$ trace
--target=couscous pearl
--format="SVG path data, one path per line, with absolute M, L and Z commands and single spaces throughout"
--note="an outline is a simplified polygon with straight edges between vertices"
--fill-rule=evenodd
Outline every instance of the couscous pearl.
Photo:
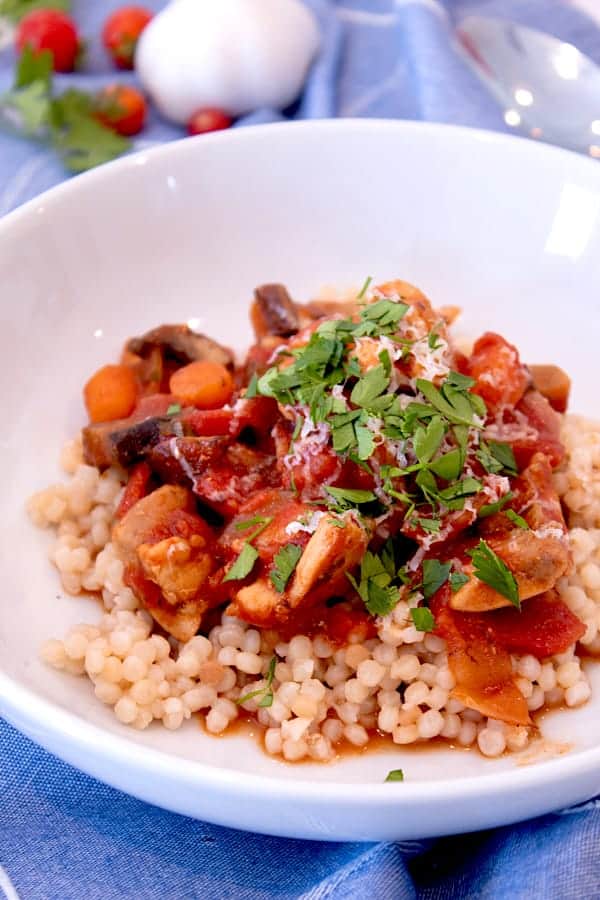
M 574 707 L 584 703 L 591 697 L 591 690 L 590 686 L 587 682 L 583 680 L 565 690 L 565 702 L 568 707 Z
M 137 716 L 138 710 L 137 705 L 133 699 L 127 696 L 124 696 L 119 699 L 114 708 L 115 715 L 120 722 L 124 724 L 129 724 L 133 722 Z
M 349 742 L 355 746 L 365 746 L 368 742 L 369 736 L 365 728 L 358 724 L 349 724 L 344 727 L 344 736 Z
M 123 666 L 121 660 L 115 656 L 109 656 L 105 658 L 105 662 L 101 674 L 105 680 L 114 683 L 119 683 L 123 677 Z
M 377 726 L 382 732 L 391 733 L 398 724 L 399 712 L 398 707 L 386 706 L 379 711 L 377 722 Z
M 311 698 L 301 694 L 298 694 L 291 706 L 292 712 L 297 716 L 312 719 L 316 716 L 318 708 L 317 701 Z
M 122 691 L 119 685 L 114 683 L 108 682 L 102 679 L 98 679 L 95 684 L 94 689 L 95 695 L 100 701 L 109 705 L 113 706 L 118 702 L 122 695 Z
M 101 673 L 104 667 L 106 656 L 102 650 L 94 647 L 89 647 L 86 653 L 85 662 L 86 671 L 91 675 L 96 675 Z
M 283 741 L 299 741 L 306 733 L 310 725 L 310 718 L 304 717 L 298 717 L 284 721 L 281 725 L 281 733 Z
M 531 681 L 536 681 L 541 673 L 541 666 L 537 658 L 531 655 L 525 655 L 518 660 L 517 665 L 517 670 L 518 674 Z
M 531 696 L 527 700 L 527 705 L 529 710 L 534 711 L 541 708 L 544 703 L 544 691 L 539 685 L 535 685 L 532 692 Z
M 370 655 L 368 650 L 363 644 L 354 644 L 347 648 L 344 655 L 344 661 L 347 666 L 352 669 L 357 669 L 361 662 L 369 658 Z
M 287 662 L 293 662 L 300 659 L 306 659 L 312 657 L 312 641 L 307 637 L 303 635 L 296 635 L 291 640 L 288 647 L 287 658 Z
M 140 680 L 146 676 L 148 670 L 148 666 L 146 662 L 142 660 L 140 656 L 136 655 L 128 655 L 123 662 L 122 673 L 123 678 L 133 683 Z
M 556 671 L 556 676 L 558 684 L 562 688 L 567 689 L 575 685 L 580 680 L 581 672 L 579 662 L 574 660 L 561 664 Z
M 470 721 L 463 721 L 459 732 L 457 738 L 458 743 L 464 746 L 469 746 L 474 742 L 477 735 L 477 728 L 475 723 Z
M 127 630 L 121 629 L 111 632 L 109 639 L 111 650 L 122 658 L 129 654 L 133 645 L 133 640 L 131 635 Z
M 362 703 L 367 697 L 370 689 L 363 683 L 356 678 L 347 680 L 344 686 L 345 694 L 345 698 L 352 703 Z
M 434 710 L 439 710 L 446 705 L 448 698 L 448 691 L 435 684 L 430 690 L 426 702 L 429 707 Z
M 418 720 L 416 724 L 417 730 L 420 738 L 425 739 L 429 739 L 439 735 L 443 728 L 444 724 L 444 718 L 438 710 L 434 709 L 430 709 L 424 713 Z
M 219 734 L 226 730 L 229 724 L 229 718 L 222 712 L 214 708 L 209 711 L 206 717 L 206 727 L 208 731 L 215 734 Z
M 502 731 L 497 729 L 483 728 L 479 733 L 477 737 L 477 741 L 479 748 L 484 755 L 490 757 L 496 757 L 501 755 L 504 751 L 506 747 L 506 740 Z
M 143 679 L 131 686 L 130 695 L 139 705 L 149 705 L 153 703 L 157 695 L 156 685 L 148 679 Z
M 282 744 L 282 752 L 285 759 L 291 762 L 300 760 L 308 753 L 308 747 L 306 741 L 302 740 L 295 741 L 293 740 L 284 740 Z
M 404 693 L 404 702 L 406 706 L 416 706 L 426 702 L 429 695 L 429 687 L 422 681 L 415 681 L 407 687 Z
M 357 671 L 357 677 L 360 682 L 368 687 L 376 687 L 385 675 L 385 667 L 374 660 L 365 660 L 359 664 Z
M 447 713 L 444 718 L 444 725 L 440 733 L 444 737 L 448 739 L 456 738 L 460 732 L 461 726 L 461 719 L 457 714 Z
M 341 740 L 343 733 L 343 724 L 339 719 L 329 718 L 323 722 L 322 728 L 322 732 L 332 744 L 336 744 Z
M 414 724 L 404 726 L 400 725 L 395 728 L 392 735 L 394 743 L 401 744 L 408 744 L 416 742 L 419 737 L 417 726 Z
M 294 681 L 301 682 L 311 678 L 314 672 L 314 660 L 310 659 L 301 659 L 293 662 L 292 669 L 292 677 Z
M 393 678 L 397 678 L 407 682 L 412 681 L 418 677 L 421 666 L 419 658 L 415 654 L 401 655 L 391 666 L 389 675 Z
M 264 742 L 265 740 L 265 749 L 269 754 L 274 755 L 281 753 L 282 749 L 282 741 L 281 730 L 278 728 L 268 728 L 265 733 Z
M 75 660 L 81 660 L 85 658 L 88 646 L 88 640 L 85 635 L 78 631 L 67 635 L 64 642 L 64 649 L 68 658 Z

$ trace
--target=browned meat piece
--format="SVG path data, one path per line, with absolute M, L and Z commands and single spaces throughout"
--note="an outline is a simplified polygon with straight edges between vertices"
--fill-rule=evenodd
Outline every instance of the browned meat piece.
M 262 577 L 237 592 L 228 610 L 230 614 L 264 627 L 274 627 L 286 621 L 294 611 L 305 605 L 310 606 L 347 589 L 348 584 L 345 573 L 356 568 L 364 555 L 371 535 L 353 519 L 346 519 L 343 528 L 335 524 L 333 517 L 326 515 L 320 522 L 305 548 L 286 591 L 282 595 L 277 592 L 268 577 Z
M 552 483 L 552 469 L 545 454 L 537 453 L 517 482 L 518 512 L 530 526 L 527 530 L 512 524 L 502 512 L 481 521 L 480 532 L 492 549 L 512 571 L 518 584 L 519 599 L 523 601 L 553 588 L 559 578 L 567 572 L 570 562 L 568 535 L 559 500 Z M 511 605 L 510 601 L 474 577 L 450 597 L 451 608 L 467 612 L 481 612 Z M 473 565 L 464 566 L 465 575 L 473 575 Z
M 204 614 L 210 607 L 210 599 L 202 595 L 202 590 L 213 568 L 212 534 L 208 525 L 195 514 L 193 497 L 190 492 L 179 486 L 165 485 L 137 502 L 114 528 L 112 537 L 116 550 L 126 567 L 124 579 L 138 599 L 163 628 L 179 640 L 186 641 L 196 634 Z
M 92 424 L 82 429 L 83 453 L 86 463 L 102 468 L 117 464 L 127 467 L 143 457 L 157 444 L 162 440 L 183 432 L 183 427 L 180 421 L 171 416 L 148 417 L 140 421 L 134 417 L 105 423 Z
M 257 288 L 254 293 L 255 299 L 251 309 L 251 319 L 253 327 L 258 338 L 262 338 L 268 335 L 273 335 L 283 337 L 289 337 L 297 332 L 300 327 L 300 323 L 297 306 L 291 298 L 285 286 L 278 284 L 266 284 Z
M 557 412 L 564 413 L 567 409 L 571 385 L 571 379 L 560 367 L 553 365 L 530 365 L 529 369 L 532 377 L 534 386 L 549 402 Z
M 146 333 L 140 337 L 130 339 L 126 346 L 126 352 L 144 358 L 150 355 L 151 351 L 158 347 L 162 352 L 165 358 L 184 364 L 200 360 L 208 360 L 220 363 L 230 369 L 234 367 L 234 358 L 231 351 L 205 335 L 196 333 L 185 325 L 163 325 Z

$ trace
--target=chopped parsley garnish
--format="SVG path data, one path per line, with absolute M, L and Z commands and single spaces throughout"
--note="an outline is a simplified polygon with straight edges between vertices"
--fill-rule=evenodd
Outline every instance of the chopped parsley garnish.
M 263 696 L 259 703 L 257 704 L 259 708 L 268 708 L 272 706 L 273 702 L 273 696 L 272 683 L 274 678 L 275 668 L 277 663 L 277 659 L 274 655 L 270 661 L 268 669 L 265 678 L 266 686 L 248 693 L 237 699 L 236 704 L 241 705 L 249 700 L 262 694 Z
M 274 558 L 274 566 L 270 573 L 270 579 L 276 590 L 280 593 L 284 591 L 302 555 L 303 551 L 298 544 L 290 543 L 280 549 Z
M 478 545 L 473 550 L 467 551 L 473 562 L 475 576 L 494 590 L 510 601 L 517 609 L 521 609 L 517 583 L 514 575 L 508 567 L 489 546 L 484 540 L 480 540 Z
M 255 526 L 261 526 L 261 531 L 265 529 L 273 520 L 273 517 L 254 516 L 253 518 L 235 523 L 235 530 L 239 531 L 243 531 Z M 250 540 L 254 539 L 261 532 L 259 531 L 254 534 Z
M 393 582 L 402 579 L 402 573 L 397 570 L 393 545 L 388 541 L 381 556 L 367 550 L 361 562 L 359 582 L 350 573 L 346 573 L 347 577 L 360 596 L 370 614 L 376 616 L 385 616 L 393 610 L 400 598 L 399 586 Z
M 331 495 L 335 503 L 330 505 L 335 509 L 342 512 L 377 500 L 375 492 L 368 490 L 333 487 L 325 484 L 324 488 L 327 493 Z
M 483 505 L 480 509 L 478 514 L 480 518 L 485 518 L 500 512 L 503 508 L 514 496 L 513 492 L 510 491 L 498 500 L 492 503 Z
M 372 276 L 368 276 L 365 280 L 362 287 L 360 291 L 357 295 L 357 299 L 363 299 L 369 287 L 372 282 Z
M 521 516 L 511 509 L 505 510 L 506 517 L 513 523 L 523 530 L 529 530 L 530 527 L 525 519 Z
M 502 442 L 492 441 L 487 442 L 482 441 L 476 455 L 477 458 L 487 472 L 491 474 L 496 474 L 504 471 L 510 475 L 517 475 L 518 471 L 513 451 L 510 445 Z
M 258 391 L 258 377 L 255 372 L 252 376 L 249 382 L 245 392 L 245 398 L 249 399 L 256 398 Z
M 423 562 L 423 576 L 422 589 L 425 600 L 430 599 L 448 579 L 451 568 L 451 563 L 441 563 L 436 559 L 425 559 Z
M 428 633 L 435 629 L 435 619 L 431 611 L 428 607 L 417 607 L 410 610 L 411 618 L 416 629 L 419 631 Z
M 390 770 L 385 778 L 385 782 L 404 782 L 404 774 L 402 769 L 397 769 L 395 770 Z
M 37 9 L 54 9 L 69 13 L 71 5 L 70 0 L 0 0 L 0 17 L 4 17 L 14 22 L 20 21 L 24 16 Z
M 224 582 L 244 579 L 253 569 L 259 555 L 256 549 L 250 543 L 246 542 L 243 547 L 238 556 L 223 578 Z
M 175 403 L 176 404 L 171 404 L 167 409 L 166 414 L 168 415 L 172 415 L 180 413 L 182 408 L 181 404 Z
M 462 587 L 467 584 L 469 580 L 468 576 L 462 573 L 458 572 L 454 572 L 449 576 L 449 581 L 452 592 L 455 593 Z

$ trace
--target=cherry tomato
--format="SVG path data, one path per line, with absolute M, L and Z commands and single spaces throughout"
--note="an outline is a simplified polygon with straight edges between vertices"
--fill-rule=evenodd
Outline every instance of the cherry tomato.
M 121 69 L 133 69 L 135 49 L 141 33 L 152 18 L 152 13 L 143 7 L 137 6 L 125 6 L 115 11 L 105 22 L 102 35 L 104 45 L 116 66 Z
M 76 27 L 72 19 L 67 15 L 57 10 L 49 9 L 39 9 L 31 12 L 21 20 L 16 36 L 16 46 L 21 52 L 27 45 L 35 51 L 49 50 L 53 57 L 53 69 L 57 72 L 71 72 L 75 66 L 80 47 L 80 43 Z
M 96 116 L 101 123 L 123 136 L 132 136 L 138 134 L 142 129 L 145 123 L 147 107 L 143 95 L 135 88 L 125 85 L 110 85 L 100 91 L 96 99 Z
M 234 120 L 221 109 L 208 107 L 199 110 L 192 116 L 188 124 L 188 133 L 193 136 L 229 128 Z

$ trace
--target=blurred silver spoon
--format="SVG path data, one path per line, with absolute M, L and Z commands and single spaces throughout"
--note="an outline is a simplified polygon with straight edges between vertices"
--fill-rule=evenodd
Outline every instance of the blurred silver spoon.
M 471 15 L 462 21 L 457 31 L 459 42 L 465 59 L 490 91 L 502 105 L 506 124 L 529 136 L 600 158 L 600 67 L 573 46 L 545 33 L 503 20 Z

